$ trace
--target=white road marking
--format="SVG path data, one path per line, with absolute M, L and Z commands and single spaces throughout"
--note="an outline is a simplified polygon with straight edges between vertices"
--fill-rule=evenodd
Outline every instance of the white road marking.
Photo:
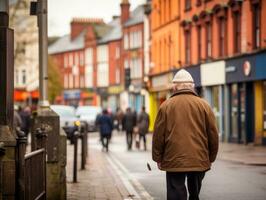
M 131 174 L 123 164 L 114 156 L 110 154 L 108 154 L 107 157 L 107 159 L 112 166 L 116 171 L 127 189 L 129 192 L 129 193 L 134 195 L 134 198 L 132 199 L 138 199 L 153 200 L 154 198 L 149 194 L 138 180 L 134 177 Z M 135 188 L 136 188 L 139 192 L 138 194 Z

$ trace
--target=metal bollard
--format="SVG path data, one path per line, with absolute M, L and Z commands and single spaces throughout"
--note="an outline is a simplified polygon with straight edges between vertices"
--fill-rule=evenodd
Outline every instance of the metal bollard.
M 76 183 L 77 181 L 77 162 L 78 146 L 78 142 L 79 132 L 76 131 L 73 136 L 74 142 L 74 155 L 73 170 L 73 183 Z
M 81 131 L 81 169 L 83 170 L 85 169 L 87 152 L 86 151 L 86 144 L 87 136 L 86 138 L 87 132 L 86 134 L 86 129 L 83 127 Z
M 18 196 L 20 200 L 24 200 L 25 198 L 25 157 L 27 141 L 27 138 L 24 132 L 17 129 L 16 132 L 17 136 L 18 152 L 18 180 L 17 184 L 18 188 Z
M 0 144 L 0 187 L 1 185 L 0 190 L 0 200 L 2 200 L 3 199 L 2 194 L 2 183 L 3 185 L 2 180 L 2 158 L 4 157 L 5 153 L 4 143 L 2 141 Z
M 46 146 L 47 136 L 48 136 L 46 132 L 45 128 L 37 128 L 35 133 L 36 141 L 36 149 L 40 149 L 44 148 L 45 150 L 47 149 Z

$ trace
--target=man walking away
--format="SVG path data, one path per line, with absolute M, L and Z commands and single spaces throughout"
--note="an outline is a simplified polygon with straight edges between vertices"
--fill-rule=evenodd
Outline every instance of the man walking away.
M 109 148 L 108 150 L 109 140 L 110 140 L 113 128 L 113 125 L 111 117 L 109 115 L 107 110 L 105 108 L 102 113 L 102 115 L 97 118 L 97 124 L 99 125 L 100 131 L 100 136 L 103 148 L 103 151 L 105 148 L 108 153 Z
M 185 184 L 186 177 L 189 196 L 189 200 L 198 200 L 202 182 L 206 171 L 210 169 L 211 163 L 215 161 L 218 149 L 218 132 L 214 115 L 211 108 L 206 101 L 197 96 L 197 95 L 194 91 L 194 81 L 192 77 L 187 71 L 182 69 L 174 76 L 172 88 L 173 92 L 172 96 L 161 105 L 156 118 L 154 130 L 152 152 L 153 161 L 157 162 L 158 168 L 166 172 L 167 190 L 167 200 L 187 200 L 187 192 Z
M 145 107 L 143 105 L 142 110 L 138 117 L 138 125 L 139 137 L 139 141 L 140 143 L 143 138 L 144 148 L 145 152 L 147 150 L 146 143 L 146 135 L 148 131 L 149 127 L 149 125 L 150 121 L 149 116 L 145 111 Z
M 133 130 L 136 125 L 136 115 L 132 112 L 130 108 L 127 108 L 127 109 L 122 121 L 123 128 L 126 132 L 126 137 L 128 150 L 131 150 L 132 148 L 132 144 Z

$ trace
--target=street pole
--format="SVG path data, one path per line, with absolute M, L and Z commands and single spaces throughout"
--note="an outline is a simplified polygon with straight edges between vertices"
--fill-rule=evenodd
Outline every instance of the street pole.
M 48 44 L 47 17 L 47 0 L 38 0 L 37 7 L 38 26 L 39 28 L 39 89 L 40 93 L 39 104 L 40 107 L 49 107 L 48 94 L 47 96 L 48 76 L 48 48 Z

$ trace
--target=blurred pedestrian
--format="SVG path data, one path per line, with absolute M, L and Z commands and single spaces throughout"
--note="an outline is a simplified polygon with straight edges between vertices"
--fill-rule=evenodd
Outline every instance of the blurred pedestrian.
M 102 143 L 103 149 L 104 150 L 105 148 L 108 153 L 109 147 L 109 141 L 111 137 L 113 128 L 113 125 L 111 117 L 109 115 L 107 110 L 105 108 L 102 113 L 97 119 L 97 124 L 99 125 L 100 133 L 100 138 Z
M 23 131 L 25 134 L 27 138 L 28 135 L 30 130 L 31 122 L 31 108 L 28 106 L 27 106 L 19 112 L 19 114 L 21 118 L 22 122 L 21 131 Z
M 19 108 L 17 105 L 14 105 L 14 111 L 13 126 L 14 130 L 19 129 L 21 129 L 22 123 L 21 117 L 20 116 L 18 112 Z
M 126 138 L 128 150 L 130 150 L 132 149 L 133 135 L 133 130 L 136 125 L 136 115 L 135 113 L 131 111 L 131 108 L 127 108 L 126 112 L 122 120 L 123 130 L 127 131 L 126 132 Z
M 211 108 L 206 101 L 200 98 L 194 91 L 194 81 L 192 77 L 187 71 L 182 69 L 174 76 L 172 89 L 173 93 L 171 97 L 162 104 L 157 115 L 155 123 L 153 139 L 152 154 L 153 159 L 157 164 L 159 169 L 166 171 L 167 191 L 167 200 L 187 200 L 187 190 L 185 185 L 185 181 L 187 177 L 187 184 L 190 200 L 198 200 L 202 182 L 206 171 L 210 169 L 211 163 L 215 161 L 218 150 L 218 132 L 214 114 Z
M 114 125 L 118 132 L 122 131 L 122 122 L 123 116 L 123 112 L 119 107 L 116 109 L 115 118 Z
M 143 106 L 141 111 L 138 117 L 138 123 L 137 127 L 138 125 L 138 132 L 139 140 L 140 144 L 142 139 L 143 140 L 144 148 L 145 152 L 147 150 L 146 143 L 146 134 L 148 133 L 149 125 L 150 121 L 149 116 L 146 112 L 145 109 L 145 107 Z

